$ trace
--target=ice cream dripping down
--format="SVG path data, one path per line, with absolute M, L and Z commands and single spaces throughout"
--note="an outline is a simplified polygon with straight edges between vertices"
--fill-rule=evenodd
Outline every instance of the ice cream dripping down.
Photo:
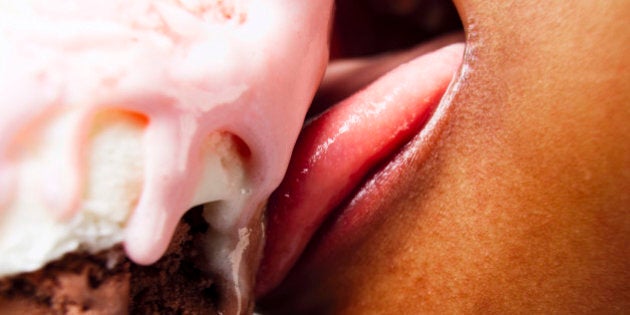
M 244 279 L 254 275 L 238 263 L 248 250 L 251 227 L 259 223 L 265 200 L 281 179 L 309 103 L 322 76 L 328 56 L 327 35 L 332 1 L 245 0 L 241 1 L 55 1 L 0 1 L 0 192 L 0 276 L 35 270 L 73 250 L 99 251 L 122 241 L 129 257 L 140 265 L 155 262 L 163 253 L 181 216 L 194 205 L 208 204 L 204 214 L 217 235 L 213 241 L 213 268 L 241 290 L 250 290 Z

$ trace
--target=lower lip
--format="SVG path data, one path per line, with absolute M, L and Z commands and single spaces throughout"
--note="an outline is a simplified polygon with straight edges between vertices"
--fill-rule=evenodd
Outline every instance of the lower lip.
M 315 142 L 312 138 L 298 142 L 297 149 L 285 180 L 270 202 L 269 217 L 268 241 L 259 278 L 257 291 L 259 296 L 266 295 L 289 273 L 289 281 L 299 286 L 301 275 L 308 274 L 308 270 L 317 269 L 323 262 L 342 254 L 380 223 L 387 214 L 386 208 L 375 206 L 383 195 L 391 194 L 392 181 L 403 176 L 404 163 L 418 163 L 418 159 L 426 157 L 437 140 L 450 103 L 444 95 L 461 62 L 464 44 L 456 43 L 420 56 L 388 73 L 364 90 L 349 98 L 353 99 L 362 94 L 373 98 L 368 101 L 385 103 L 383 110 L 376 115 L 365 114 L 361 108 L 355 109 L 366 120 L 352 126 L 356 135 L 350 131 L 346 138 L 317 137 Z M 320 150 L 323 142 L 331 140 L 342 154 L 323 162 L 314 162 L 312 155 L 331 153 L 329 146 L 324 153 Z M 320 129 L 327 130 L 315 121 L 315 127 L 307 126 L 305 132 L 317 133 Z M 306 160 L 311 174 L 300 175 L 303 164 L 296 160 Z M 267 296 L 275 301 L 276 292 L 294 286 L 285 281 L 280 289 Z M 345 171 L 348 176 L 358 177 L 357 181 L 329 179 L 344 176 Z M 283 196 L 292 196 L 293 200 L 290 208 L 283 204 Z M 354 106 L 347 101 L 342 101 L 339 106 Z M 366 154 L 365 150 L 372 150 L 377 153 Z M 300 183 L 300 188 L 295 190 L 296 183 Z M 320 124 L 330 123 L 331 118 Z M 337 109 L 333 107 L 331 117 Z M 311 184 L 313 188 L 303 190 Z M 409 127 L 399 128 L 406 123 Z M 415 117 L 410 123 L 409 116 Z M 351 114 L 346 119 L 353 119 Z

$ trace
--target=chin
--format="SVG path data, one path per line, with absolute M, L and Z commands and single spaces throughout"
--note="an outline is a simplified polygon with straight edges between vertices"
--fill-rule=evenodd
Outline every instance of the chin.
M 629 226 L 627 210 L 630 205 L 630 110 L 629 59 L 626 55 L 630 34 L 624 21 L 630 12 L 630 5 L 619 0 L 604 4 L 589 2 L 544 5 L 530 1 L 461 1 L 449 12 L 447 2 L 434 1 L 430 4 L 443 9 L 443 29 L 424 38 L 416 37 L 415 48 L 384 52 L 346 33 L 352 33 L 352 13 L 383 9 L 381 2 L 338 1 L 338 26 L 332 61 L 311 110 L 314 115 L 301 134 L 286 177 L 269 203 L 267 242 L 257 284 L 260 309 L 271 314 L 576 313 L 618 313 L 630 306 Z M 405 1 L 388 2 L 407 18 L 429 11 L 425 2 L 417 1 L 404 11 Z M 357 24 L 378 34 L 392 24 L 370 25 L 379 19 L 359 15 Z M 412 111 L 420 116 L 403 132 Z M 356 126 L 345 133 L 339 133 L 341 126 Z M 372 104 L 384 106 L 374 115 Z M 394 43 L 398 31 L 387 38 Z M 463 34 L 457 34 L 457 18 Z M 405 92 L 409 83 L 414 91 Z M 402 73 L 411 68 L 411 76 Z

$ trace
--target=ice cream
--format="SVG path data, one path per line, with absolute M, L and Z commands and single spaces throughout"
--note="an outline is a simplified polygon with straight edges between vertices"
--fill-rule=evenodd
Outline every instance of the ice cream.
M 78 251 L 98 252 L 122 242 L 129 257 L 138 264 L 151 264 L 162 256 L 182 215 L 194 205 L 207 204 L 204 215 L 212 230 L 207 241 L 208 259 L 213 270 L 232 285 L 238 306 L 248 307 L 243 295 L 249 293 L 254 272 L 244 263 L 245 257 L 256 257 L 260 251 L 261 216 L 266 198 L 281 180 L 305 113 L 327 63 L 327 35 L 332 1 L 174 1 L 54 1 L 0 1 L 0 230 L 0 277 L 36 270 L 67 253 Z

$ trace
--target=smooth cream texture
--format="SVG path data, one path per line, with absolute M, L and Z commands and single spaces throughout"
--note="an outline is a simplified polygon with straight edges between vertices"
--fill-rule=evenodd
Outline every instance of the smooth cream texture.
M 261 221 L 265 200 L 282 179 L 305 114 L 323 74 L 328 59 L 328 30 L 332 1 L 307 2 L 288 0 L 198 1 L 123 0 L 103 1 L 89 0 L 39 1 L 0 1 L 0 267 L 3 275 L 35 269 L 63 254 L 83 248 L 94 251 L 122 242 L 129 258 L 140 264 L 152 264 L 162 256 L 180 219 L 187 210 L 198 204 L 211 203 L 204 214 L 214 234 L 208 245 L 210 269 L 233 286 L 239 309 L 250 304 L 248 296 L 257 263 L 250 263 L 260 251 Z M 103 113 L 125 113 L 107 123 L 100 133 L 93 131 Z M 234 138 L 247 154 L 231 150 Z

